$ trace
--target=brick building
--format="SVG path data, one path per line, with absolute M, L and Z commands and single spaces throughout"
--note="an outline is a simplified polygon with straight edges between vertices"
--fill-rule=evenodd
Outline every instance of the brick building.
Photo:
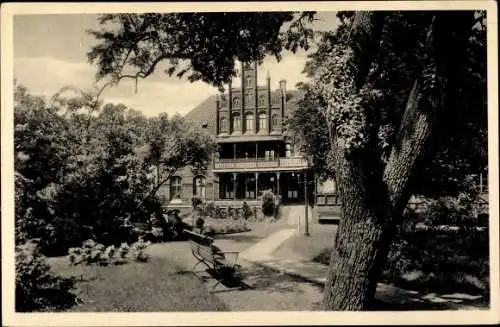
M 334 182 L 331 181 L 317 185 L 306 159 L 298 151 L 296 146 L 283 128 L 283 120 L 294 111 L 300 95 L 298 90 L 287 90 L 286 80 L 282 80 L 277 83 L 278 87 L 273 89 L 271 85 L 271 76 L 267 75 L 265 85 L 258 85 L 257 78 L 258 68 L 256 63 L 243 63 L 240 71 L 241 87 L 233 87 L 230 82 L 226 93 L 210 96 L 185 116 L 187 121 L 206 129 L 216 137 L 219 149 L 214 155 L 212 163 L 206 172 L 197 172 L 187 168 L 174 177 L 160 192 L 169 207 L 190 206 L 193 196 L 225 205 L 239 205 L 244 201 L 251 205 L 258 205 L 260 196 L 265 189 L 280 195 L 282 204 L 304 204 L 306 191 L 311 203 L 330 205 L 338 205 Z

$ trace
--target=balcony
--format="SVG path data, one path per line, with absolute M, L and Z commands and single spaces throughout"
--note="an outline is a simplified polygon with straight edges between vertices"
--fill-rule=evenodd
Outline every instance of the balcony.
M 214 171 L 231 171 L 252 170 L 256 171 L 265 170 L 289 170 L 304 169 L 308 167 L 308 164 L 306 159 L 302 157 L 287 157 L 283 158 L 272 159 L 262 158 L 247 158 L 225 159 L 219 159 L 214 162 Z

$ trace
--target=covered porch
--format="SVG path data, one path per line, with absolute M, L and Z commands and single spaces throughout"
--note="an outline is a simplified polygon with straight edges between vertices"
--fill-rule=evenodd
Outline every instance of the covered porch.
M 304 194 L 303 179 L 305 174 L 302 172 L 241 172 L 237 173 L 217 173 L 219 182 L 218 196 L 217 200 L 248 201 L 259 201 L 263 192 L 267 190 L 271 191 L 276 195 L 280 195 L 282 203 L 302 203 L 304 200 Z

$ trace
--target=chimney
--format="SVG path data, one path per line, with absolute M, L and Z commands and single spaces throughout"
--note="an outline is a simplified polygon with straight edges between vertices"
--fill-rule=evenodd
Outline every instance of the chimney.
M 286 80 L 283 79 L 279 81 L 279 88 L 281 91 L 281 95 L 284 97 L 286 97 Z
M 286 101 L 287 101 L 286 96 L 286 80 L 283 79 L 279 81 L 279 85 L 281 93 L 281 121 L 284 121 L 285 117 L 285 113 Z

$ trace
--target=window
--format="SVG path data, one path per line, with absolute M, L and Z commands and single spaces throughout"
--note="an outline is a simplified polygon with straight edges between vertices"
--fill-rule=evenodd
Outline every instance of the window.
M 259 114 L 259 130 L 264 130 L 266 129 L 267 121 L 267 115 L 263 113 Z
M 203 199 L 205 198 L 206 194 L 206 178 L 203 176 L 198 176 L 193 179 L 193 196 Z
M 226 117 L 221 117 L 220 120 L 220 124 L 219 128 L 220 132 L 227 132 L 228 128 L 227 124 L 227 120 Z
M 239 107 L 240 105 L 240 101 L 239 97 L 235 97 L 234 99 L 233 97 L 233 106 L 235 107 Z
M 175 176 L 171 178 L 170 183 L 170 200 L 176 199 L 180 199 L 182 194 L 182 181 L 181 177 L 177 176 Z
M 245 99 L 245 105 L 246 107 L 250 106 L 254 106 L 252 104 L 252 95 L 250 94 L 246 94 Z
M 252 86 L 251 83 L 252 82 L 251 77 L 252 76 L 248 75 L 246 77 L 246 85 L 244 86 L 250 87 Z
M 236 131 L 241 131 L 241 118 L 239 114 L 238 113 L 234 113 L 233 116 L 233 130 Z
M 246 117 L 246 131 L 249 132 L 253 131 L 254 129 L 254 123 L 253 125 L 254 120 L 253 118 L 253 114 L 247 114 Z
M 265 106 L 265 97 L 264 95 L 260 95 L 259 97 L 258 104 L 260 106 Z
M 291 157 L 292 155 L 292 149 L 291 144 L 287 143 L 285 146 L 285 156 L 287 157 Z
M 273 150 L 266 150 L 265 153 L 265 160 L 275 160 L 275 151 Z
M 272 128 L 273 130 L 277 130 L 279 125 L 279 121 L 277 113 L 276 115 L 275 113 L 272 117 Z

